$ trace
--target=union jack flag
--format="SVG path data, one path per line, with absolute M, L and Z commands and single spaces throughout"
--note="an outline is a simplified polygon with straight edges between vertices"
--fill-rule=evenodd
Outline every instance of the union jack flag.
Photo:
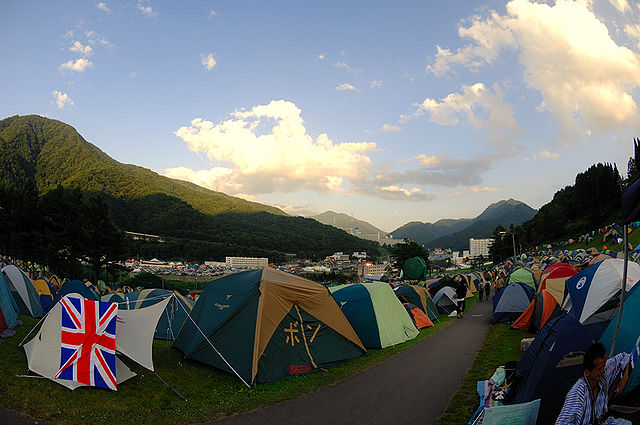
M 86 385 L 102 387 L 117 390 L 117 382 L 115 372 L 115 339 L 117 315 L 117 304 L 69 297 L 65 297 L 61 299 L 62 306 L 61 339 L 61 353 L 60 368 L 54 378 L 76 381 Z

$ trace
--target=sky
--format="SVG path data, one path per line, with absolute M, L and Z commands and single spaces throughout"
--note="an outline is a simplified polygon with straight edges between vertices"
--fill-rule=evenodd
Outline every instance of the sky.
M 136 0 L 121 2 L 5 0 L 0 5 L 0 119 L 15 115 L 37 114 L 69 123 L 87 140 L 118 161 L 145 167 L 165 176 L 187 180 L 216 191 L 281 208 L 289 214 L 310 216 L 330 210 L 355 216 L 389 233 L 410 221 L 433 222 L 443 218 L 477 217 L 489 204 L 514 197 L 536 209 L 551 201 L 555 192 L 575 182 L 575 176 L 597 162 L 615 163 L 624 178 L 633 149 L 633 137 L 640 137 L 640 0 L 384 1 L 185 1 Z

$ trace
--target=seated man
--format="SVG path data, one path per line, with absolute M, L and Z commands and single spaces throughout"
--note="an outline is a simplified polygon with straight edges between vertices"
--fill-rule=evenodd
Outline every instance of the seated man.
M 567 394 L 564 405 L 556 421 L 556 425 L 632 425 L 630 421 L 623 419 L 616 419 L 608 415 L 608 406 L 609 396 L 617 395 L 623 390 L 633 366 L 630 355 L 626 353 L 621 353 L 608 360 L 604 346 L 600 343 L 595 343 L 587 349 L 584 356 L 583 365 L 583 374 L 573 386 Z M 610 390 L 615 390 L 611 395 Z M 620 376 L 619 384 L 616 385 Z

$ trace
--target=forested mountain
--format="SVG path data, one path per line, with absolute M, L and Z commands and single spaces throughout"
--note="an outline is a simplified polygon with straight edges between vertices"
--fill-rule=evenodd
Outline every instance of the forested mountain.
M 566 187 L 555 193 L 551 202 L 542 206 L 536 215 L 530 220 L 524 223 L 519 231 L 523 236 L 523 245 L 528 245 L 543 242 L 551 242 L 555 240 L 577 236 L 617 221 L 621 218 L 621 196 L 622 180 L 616 165 L 598 163 L 576 176 L 574 185 Z M 631 158 L 629 165 L 630 170 L 635 166 L 637 158 Z
M 181 199 L 203 213 L 214 214 L 225 212 L 253 212 L 264 211 L 280 215 L 287 215 L 277 208 L 245 200 L 203 188 L 191 183 L 162 176 L 148 169 L 137 166 L 118 162 L 87 141 L 71 126 L 62 122 L 35 115 L 28 116 L 13 116 L 0 121 L 0 184 L 22 186 L 27 179 L 34 179 L 39 193 L 43 194 L 59 186 L 78 189 L 89 192 L 102 192 L 117 198 L 132 199 L 158 193 Z
M 375 235 L 379 234 L 381 239 L 386 235 L 386 233 L 365 221 L 356 219 L 352 216 L 342 213 L 338 213 L 331 211 L 326 211 L 326 212 L 309 217 L 316 220 L 323 224 L 334 226 L 347 232 L 347 233 L 354 234 L 354 230 L 357 228 L 359 235 L 363 236 L 366 235 Z
M 124 255 L 158 256 L 162 258 L 192 261 L 223 260 L 225 256 L 267 256 L 273 261 L 284 261 L 292 255 L 305 258 L 322 258 L 336 251 L 365 251 L 373 256 L 378 254 L 378 244 L 349 235 L 343 231 L 307 218 L 288 216 L 278 209 L 208 190 L 187 182 L 168 178 L 141 167 L 119 163 L 85 140 L 70 126 L 59 121 L 33 115 L 23 117 L 15 116 L 0 121 L 0 186 L 3 204 L 11 208 L 0 208 L 0 219 L 3 228 L 13 236 L 2 245 L 2 254 L 19 255 L 24 258 L 58 256 L 62 248 L 54 246 L 64 240 L 73 246 L 73 223 L 63 223 L 66 219 L 60 208 L 69 210 L 74 208 L 73 202 L 91 202 L 99 196 L 109 210 L 108 214 L 119 230 L 158 235 L 166 239 L 164 243 L 127 241 Z M 51 246 L 37 246 L 38 235 L 57 230 L 47 238 Z M 65 252 L 86 251 L 87 243 L 71 250 L 64 248 Z M 64 232 L 52 228 L 66 226 Z M 48 216 L 49 206 L 56 206 Z
M 499 201 L 490 205 L 478 216 L 472 219 L 446 220 L 441 220 L 433 224 L 429 223 L 410 223 L 392 232 L 395 238 L 408 238 L 432 248 L 438 247 L 458 250 L 469 249 L 469 238 L 489 238 L 497 225 L 502 225 L 507 227 L 511 224 L 518 225 L 530 219 L 536 214 L 536 210 L 521 202 L 513 199 Z

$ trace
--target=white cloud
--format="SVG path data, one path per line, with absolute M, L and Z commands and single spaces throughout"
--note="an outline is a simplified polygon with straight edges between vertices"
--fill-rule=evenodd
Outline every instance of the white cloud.
M 87 38 L 87 42 L 91 45 L 94 46 L 98 45 L 106 48 L 111 49 L 115 47 L 115 45 L 111 43 L 107 38 L 102 35 L 92 30 L 85 29 L 84 33 Z
M 451 195 L 453 197 L 457 197 L 464 196 L 469 194 L 484 193 L 493 193 L 500 192 L 504 189 L 498 188 L 483 186 L 485 187 L 474 186 L 476 187 L 470 187 L 460 191 L 453 192 Z
M 313 206 L 309 205 L 298 206 L 292 205 L 283 205 L 277 204 L 273 206 L 275 206 L 290 215 L 297 216 L 303 216 L 307 217 L 319 214 L 319 212 Z
M 204 67 L 209 71 L 213 69 L 216 65 L 217 64 L 215 59 L 212 53 L 210 53 L 206 56 L 201 54 L 201 62 Z
M 388 124 L 384 124 L 381 129 L 383 133 L 384 132 L 398 132 L 402 130 L 402 127 Z
M 93 52 L 92 46 L 84 45 L 79 41 L 74 41 L 72 45 L 69 49 L 70 50 L 74 52 L 78 53 L 83 56 L 90 56 Z
M 74 34 L 74 31 L 72 30 L 68 30 L 66 33 L 65 31 L 64 38 L 73 38 Z
M 422 165 L 433 165 L 438 164 L 441 162 L 441 158 L 435 155 L 432 155 L 428 156 L 424 154 L 421 154 L 413 158 L 418 160 Z
M 52 93 L 53 96 L 58 109 L 63 109 L 67 106 L 74 106 L 74 103 L 72 99 L 65 93 L 59 92 L 61 91 L 54 90 Z
M 624 14 L 624 13 L 631 10 L 628 0 L 609 0 L 612 5 L 620 12 Z
M 383 82 L 379 80 L 375 80 L 375 78 L 370 84 L 370 89 L 378 88 L 382 87 Z
M 112 12 L 104 2 L 98 2 L 96 5 L 97 8 L 107 13 L 108 14 L 112 14 Z
M 347 91 L 345 90 L 353 91 L 357 91 L 357 90 L 352 84 L 348 83 L 343 83 L 336 87 L 336 90 L 339 91 Z
M 242 193 L 255 194 L 279 191 L 288 192 L 306 189 L 323 192 L 344 190 L 342 186 L 346 181 L 366 177 L 371 167 L 371 161 L 367 154 L 376 148 L 375 143 L 362 142 L 356 143 L 335 143 L 325 134 L 320 134 L 315 140 L 308 134 L 301 116 L 301 110 L 291 102 L 280 100 L 257 106 L 248 111 L 235 111 L 230 119 L 217 123 L 198 118 L 193 120 L 189 126 L 182 127 L 176 131 L 176 135 L 185 142 L 192 151 L 205 153 L 207 157 L 221 165 L 208 170 L 196 171 L 183 167 L 164 170 L 167 176 L 188 180 L 211 189 L 233 194 Z
M 158 12 L 153 9 L 152 6 L 148 5 L 146 1 L 142 0 L 138 0 L 137 6 L 136 7 L 139 12 L 143 15 L 147 17 L 154 17 L 158 16 Z
M 212 10 L 208 13 L 207 19 L 210 20 L 211 20 L 218 15 L 216 11 Z
M 529 157 L 524 157 L 522 161 L 527 162 L 534 161 L 538 159 L 543 160 L 555 160 L 559 158 L 560 157 L 560 153 L 556 152 L 550 152 L 545 149 L 546 148 L 541 148 L 539 152 L 538 153 L 534 153 Z
M 445 49 L 439 49 L 434 62 L 428 69 L 436 75 L 445 75 L 454 65 L 463 65 L 472 69 L 496 63 L 504 58 L 499 54 L 504 50 L 515 50 L 518 54 L 518 60 L 523 67 L 525 81 L 534 89 L 540 92 L 550 116 L 557 120 L 562 135 L 583 135 L 589 129 L 600 133 L 634 127 L 640 118 L 632 92 L 640 86 L 640 60 L 637 54 L 623 46 L 619 46 L 610 36 L 607 29 L 590 8 L 590 2 L 579 2 L 559 0 L 553 5 L 525 0 L 512 0 L 507 5 L 507 15 L 498 15 L 494 10 L 484 17 L 475 16 L 459 29 L 460 37 L 471 40 L 470 44 L 459 49 L 455 53 Z M 624 8 L 624 2 L 619 2 L 619 7 Z
M 59 70 L 63 72 L 65 71 L 84 72 L 84 70 L 93 66 L 92 62 L 84 58 L 80 58 L 75 61 L 71 60 L 60 65 Z
M 462 119 L 469 122 L 474 129 L 484 132 L 488 141 L 492 146 L 499 147 L 504 150 L 512 148 L 514 139 L 521 135 L 521 130 L 514 117 L 513 108 L 503 100 L 502 92 L 498 86 L 494 86 L 493 91 L 480 82 L 471 86 L 463 86 L 461 93 L 451 93 L 439 102 L 433 99 L 428 98 L 423 101 L 414 112 L 414 116 L 430 114 L 430 121 L 443 126 L 450 126 L 457 125 Z M 404 120 L 410 118 L 405 116 Z
M 640 49 L 640 24 L 635 24 L 637 25 L 626 25 L 624 30 L 626 34 L 636 42 L 636 46 L 639 51 Z
M 135 78 L 137 77 L 137 73 L 135 71 L 131 71 L 133 72 L 130 72 L 128 77 L 131 78 L 129 79 Z
M 343 62 L 337 62 L 332 65 L 338 69 L 342 69 L 350 73 L 358 74 L 362 71 L 358 69 L 355 69 L 349 65 Z
M 326 58 L 326 54 L 322 53 L 323 54 L 319 54 L 315 57 L 320 60 L 325 60 Z

